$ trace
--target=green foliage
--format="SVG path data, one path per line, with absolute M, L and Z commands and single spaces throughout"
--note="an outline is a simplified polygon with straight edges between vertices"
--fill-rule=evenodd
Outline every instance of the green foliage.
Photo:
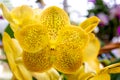
M 38 80 L 36 78 L 32 77 L 32 80 Z
M 11 36 L 9 37 L 14 38 L 14 33 L 11 28 L 10 25 L 10 24 L 6 27 L 5 32 L 6 32 Z
M 116 74 L 111 74 L 111 80 L 120 80 L 120 73 Z
M 2 40 L 2 34 L 0 34 L 0 40 Z
M 8 60 L 6 59 L 0 59 L 0 61 L 8 63 Z

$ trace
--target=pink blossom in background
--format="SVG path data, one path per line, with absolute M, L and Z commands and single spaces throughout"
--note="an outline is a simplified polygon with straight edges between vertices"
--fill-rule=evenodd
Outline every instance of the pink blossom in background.
M 95 3 L 97 1 L 95 0 L 88 0 L 88 2 L 92 2 Z
M 3 19 L 3 16 L 0 16 L 0 19 Z
M 110 18 L 113 19 L 114 17 L 118 17 L 116 18 L 120 19 L 120 5 L 117 5 L 111 9 L 110 12 Z
M 120 37 L 120 26 L 118 26 L 117 29 L 117 33 Z
M 101 21 L 100 20 L 100 25 L 103 26 L 108 25 L 109 19 L 107 15 L 103 13 L 100 13 L 96 16 L 98 16 Z

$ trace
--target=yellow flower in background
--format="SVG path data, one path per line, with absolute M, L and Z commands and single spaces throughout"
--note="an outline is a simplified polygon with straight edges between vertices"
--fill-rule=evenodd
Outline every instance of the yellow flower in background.
M 68 16 L 65 12 L 65 11 L 55 6 L 53 6 L 41 11 L 42 10 L 37 9 L 33 9 L 28 6 L 25 5 L 15 8 L 11 11 L 10 11 L 2 4 L 0 4 L 0 6 L 3 12 L 4 17 L 10 22 L 11 27 L 14 32 L 15 39 L 18 41 L 23 51 L 22 52 L 22 59 L 24 64 L 29 71 L 36 72 L 44 72 L 48 70 L 52 67 L 53 67 L 60 71 L 64 73 L 70 74 L 76 72 L 82 64 L 84 61 L 84 50 L 88 45 L 89 41 L 92 36 L 91 35 L 92 30 L 96 27 L 99 22 L 99 19 L 96 17 L 95 16 L 88 19 L 80 25 L 80 27 L 72 25 L 70 23 Z

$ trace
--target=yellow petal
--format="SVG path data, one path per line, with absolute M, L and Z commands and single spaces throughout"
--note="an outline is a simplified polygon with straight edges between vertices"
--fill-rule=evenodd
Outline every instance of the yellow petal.
M 7 33 L 4 33 L 3 37 L 3 41 L 4 49 L 6 53 L 7 58 L 11 69 L 13 73 L 18 80 L 22 80 L 23 78 L 17 67 L 17 64 L 15 62 L 15 57 L 14 55 L 15 51 L 14 53 L 15 46 L 13 49 L 12 45 L 13 47 L 14 45 L 10 43 L 13 43 L 10 37 Z
M 83 58 L 85 62 L 86 61 L 91 61 L 97 58 L 97 57 L 99 53 L 100 47 L 100 43 L 98 39 L 96 39 L 98 38 L 93 35 L 95 34 L 89 33 L 90 40 L 89 41 L 88 45 L 85 47 L 83 56 L 85 57 Z
M 46 72 L 42 72 L 44 73 L 35 73 L 31 74 L 38 80 L 53 80 L 51 79 L 50 79 L 49 74 L 48 76 Z
M 75 73 L 71 74 L 65 74 L 65 76 L 66 76 L 68 80 L 83 80 L 80 78 L 84 77 L 82 76 L 86 74 L 85 71 L 84 65 L 81 65 L 80 67 Z
M 75 26 L 71 26 L 67 27 L 62 30 L 61 31 L 59 35 L 57 36 L 59 37 L 58 40 L 56 48 L 55 48 L 57 52 L 56 54 L 57 58 L 56 56 L 56 61 L 54 65 L 56 69 L 57 69 L 62 72 L 66 73 L 70 73 L 69 74 L 74 72 L 81 66 L 82 58 L 82 54 L 83 54 L 82 52 L 86 45 L 87 45 L 88 41 L 88 39 L 89 39 L 87 34 L 80 28 Z
M 103 74 L 98 74 L 88 80 L 110 80 L 110 75 L 106 73 L 101 73 Z
M 12 42 L 9 44 L 13 45 L 11 46 L 13 49 L 13 53 L 15 58 L 17 58 L 21 56 L 22 52 L 23 51 L 18 42 L 16 39 L 12 39 Z
M 2 9 L 3 15 L 8 21 L 12 22 L 12 19 L 10 13 L 8 9 L 4 4 L 0 3 L 0 8 Z
M 52 80 L 59 80 L 60 76 L 58 72 L 59 71 L 57 71 L 53 68 L 50 69 L 50 70 L 46 72 L 47 76 L 48 74 L 50 78 Z
M 96 59 L 85 62 L 84 61 L 85 68 L 85 72 L 89 73 L 88 72 L 98 73 L 100 70 L 100 64 L 97 58 Z
M 65 11 L 55 6 L 51 6 L 53 7 L 50 7 L 42 11 L 40 17 L 39 23 L 42 25 L 45 25 L 43 26 L 47 27 L 48 33 L 51 40 L 55 40 L 58 34 L 59 29 L 60 30 L 66 25 L 70 24 L 70 22 L 68 16 L 65 12 Z
M 1 3 L 0 4 L 0 8 L 2 9 L 3 15 L 10 23 L 13 23 L 11 24 L 16 26 L 11 26 L 10 26 L 13 31 L 16 31 L 18 27 L 17 26 L 18 25 L 14 24 L 14 22 L 11 16 L 10 12 L 6 6 Z
M 30 73 L 25 67 L 22 63 L 20 63 L 16 66 L 18 66 L 19 70 L 23 77 L 23 80 L 32 80 L 32 75 Z
M 116 63 L 111 65 L 110 65 L 102 69 L 101 72 L 114 73 L 120 73 L 120 63 Z
M 50 49 L 49 47 L 45 47 L 45 48 L 39 51 L 40 52 L 33 53 L 23 52 L 23 61 L 27 69 L 33 72 L 44 72 L 48 70 L 52 67 L 53 61 L 52 59 L 54 54 Z
M 87 80 L 92 77 L 93 77 L 95 73 L 92 71 L 88 71 L 88 66 L 89 68 L 88 64 L 87 66 L 85 62 L 84 64 L 80 69 L 80 70 L 76 72 L 80 73 L 78 75 L 78 79 L 76 80 Z
M 13 75 L 11 80 L 16 80 L 16 77 Z
M 91 33 L 98 24 L 100 20 L 100 19 L 95 16 L 94 16 L 92 17 L 91 17 L 86 20 L 80 24 L 80 27 L 84 29 L 85 31 L 90 33 L 90 31 Z
M 19 27 L 23 27 L 31 21 L 32 21 L 34 13 L 33 12 L 32 8 L 26 5 L 22 5 L 22 6 L 14 8 L 10 13 L 11 16 L 14 21 L 15 24 L 19 25 Z
M 44 27 L 37 24 L 33 25 L 35 24 L 26 26 L 19 31 L 15 33 L 15 36 L 16 38 L 19 42 L 24 51 L 29 52 L 30 52 L 34 53 L 39 51 L 45 47 L 47 46 L 49 41 L 48 42 L 48 37 L 46 33 L 46 29 Z
M 94 74 L 92 73 L 86 73 L 80 77 L 79 78 L 78 80 L 88 80 L 92 77 L 93 77 Z

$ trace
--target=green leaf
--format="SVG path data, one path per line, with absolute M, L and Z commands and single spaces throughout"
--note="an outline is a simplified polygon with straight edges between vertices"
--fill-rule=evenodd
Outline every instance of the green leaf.
M 0 61 L 8 63 L 8 60 L 6 59 L 0 59 Z
M 32 77 L 32 80 L 38 80 L 36 78 Z
M 14 33 L 11 28 L 10 25 L 10 24 L 6 27 L 5 32 L 6 32 L 11 36 L 9 37 L 14 38 Z
M 2 34 L 0 34 L 0 40 L 2 40 Z

